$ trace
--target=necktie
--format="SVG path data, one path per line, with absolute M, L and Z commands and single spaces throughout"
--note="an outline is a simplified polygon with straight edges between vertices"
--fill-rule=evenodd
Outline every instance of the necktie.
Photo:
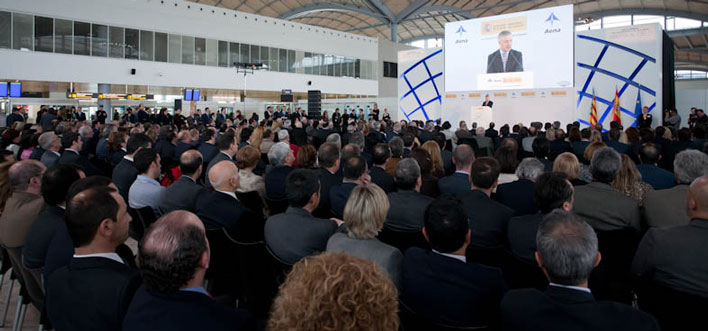
M 507 53 L 503 52 L 501 52 L 502 59 L 503 65 L 503 71 L 506 72 L 506 67 L 508 56 L 508 51 Z

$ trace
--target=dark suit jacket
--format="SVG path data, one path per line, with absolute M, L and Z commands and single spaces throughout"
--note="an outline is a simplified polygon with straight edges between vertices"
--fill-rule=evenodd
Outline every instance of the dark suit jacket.
M 487 73 L 517 72 L 523 72 L 523 57 L 521 52 L 513 49 L 511 49 L 508 54 L 506 66 L 506 70 L 504 70 L 503 60 L 502 59 L 500 50 L 496 50 L 488 56 L 487 67 Z
M 513 209 L 493 200 L 483 192 L 478 190 L 474 190 L 459 197 L 469 218 L 471 233 L 471 245 L 485 247 L 495 247 L 505 245 L 508 221 L 514 213 Z
M 162 159 L 163 158 L 173 158 L 175 154 L 175 145 L 174 145 L 169 141 L 163 139 L 156 142 L 155 145 L 154 149 L 158 152 Z
M 644 118 L 644 114 L 640 114 L 637 118 L 637 125 L 639 128 L 650 127 L 652 123 L 653 117 L 651 114 L 646 114 L 646 119 Z
M 208 165 L 206 169 L 205 184 L 206 187 L 211 187 L 211 184 L 209 180 L 208 174 L 210 169 L 216 164 L 221 161 L 229 160 L 235 163 L 235 161 L 227 155 L 225 153 L 219 152 L 212 158 L 212 159 L 208 164 Z
M 384 225 L 400 231 L 420 231 L 424 225 L 424 214 L 426 207 L 434 200 L 413 190 L 400 190 L 389 194 L 388 195 L 390 206 Z
M 153 292 L 141 287 L 136 293 L 128 309 L 124 322 L 124 330 L 139 331 L 207 330 L 241 330 L 248 321 L 250 315 L 246 312 L 234 310 L 219 306 L 213 299 L 204 294 L 191 291 L 178 291 L 168 294 Z
M 377 185 L 384 190 L 387 194 L 396 191 L 395 183 L 392 175 L 388 174 L 382 167 L 375 166 L 370 169 L 369 173 L 371 177 L 371 182 Z
M 645 235 L 638 247 L 632 266 L 632 272 L 636 275 L 647 279 L 655 283 L 683 292 L 708 297 L 708 268 L 705 263 L 708 259 L 708 219 L 692 219 L 688 225 L 663 228 L 652 228 Z
M 188 143 L 182 142 L 177 142 L 175 146 L 173 158 L 178 161 L 181 155 L 181 154 L 191 149 L 195 149 L 194 145 Z
M 344 208 L 348 199 L 350 195 L 353 190 L 357 185 L 356 183 L 344 182 L 341 185 L 333 186 L 330 190 L 330 198 L 331 208 L 334 213 L 336 217 L 340 218 L 343 216 Z
M 70 264 L 54 272 L 51 276 L 46 286 L 46 307 L 49 318 L 53 326 L 57 331 L 70 330 L 122 330 L 123 319 L 131 300 L 141 281 L 138 270 L 130 268 L 126 265 L 110 259 L 101 257 L 89 257 L 85 258 L 73 258 Z
M 573 208 L 573 212 L 591 225 L 594 229 L 606 231 L 618 230 L 630 227 L 639 230 L 640 218 L 640 209 L 637 202 L 621 193 L 614 191 L 609 185 L 597 182 L 593 182 L 587 185 L 579 186 L 575 187 L 575 191 Z
M 464 173 L 460 172 L 453 173 L 453 175 L 441 178 L 438 182 L 438 187 L 441 195 L 449 195 L 458 196 L 471 191 L 471 182 L 469 178 L 469 174 Z
M 550 150 L 549 157 L 552 161 L 553 160 L 559 155 L 565 152 L 570 152 L 572 151 L 572 147 L 570 143 L 562 139 L 556 139 L 550 143 Z
M 528 261 L 535 261 L 534 253 L 536 252 L 536 235 L 538 228 L 545 214 L 539 213 L 528 215 L 513 217 L 509 220 L 507 235 L 510 248 L 513 254 Z
M 545 293 L 535 289 L 526 289 L 510 291 L 503 299 L 501 306 L 504 330 L 623 330 L 659 330 L 658 324 L 650 315 L 623 304 L 612 302 L 595 301 L 592 294 L 577 290 L 554 286 L 549 286 Z
M 64 150 L 64 151 L 57 161 L 57 164 L 73 164 L 82 168 L 86 175 L 88 176 L 101 174 L 100 170 L 93 166 L 86 157 L 75 152 L 68 150 Z
M 45 260 L 50 243 L 58 228 L 66 226 L 64 222 L 64 209 L 57 206 L 48 206 L 39 216 L 29 229 L 23 250 L 24 264 L 28 269 L 35 269 L 44 267 Z
M 133 162 L 128 160 L 124 158 L 114 167 L 112 175 L 112 180 L 118 189 L 120 194 L 124 197 L 125 201 L 128 201 L 128 194 L 130 187 L 137 177 L 138 172 L 133 163 Z
M 332 220 L 316 218 L 304 209 L 300 208 L 289 207 L 286 212 L 272 216 L 266 221 L 265 228 L 265 240 L 267 244 L 276 256 L 289 263 L 295 263 L 304 257 L 316 254 L 325 251 L 329 237 L 337 230 L 337 224 Z
M 60 157 L 53 152 L 49 151 L 45 151 L 42 155 L 40 159 L 40 163 L 41 161 L 45 166 L 45 167 L 49 168 L 57 164 L 58 161 Z
M 327 169 L 319 168 L 317 171 L 319 176 L 320 184 L 320 202 L 316 214 L 329 214 L 331 209 L 331 205 L 329 197 L 330 190 L 332 187 L 340 185 L 342 182 L 342 178 L 335 174 L 330 173 Z
M 535 204 L 534 189 L 535 182 L 527 179 L 520 179 L 513 182 L 500 185 L 497 187 L 496 200 L 509 207 L 514 209 L 514 216 L 518 216 L 532 214 L 536 213 L 538 210 Z
M 29 159 L 40 161 L 42 155 L 45 151 L 42 147 L 38 146 L 36 146 L 33 150 L 29 157 Z
M 573 152 L 576 156 L 580 162 L 582 162 L 584 158 L 583 156 L 586 149 L 590 142 L 588 141 L 577 141 L 572 143 L 572 146 Z
M 489 100 L 490 101 L 484 101 L 482 102 L 482 106 L 487 106 L 491 108 L 492 106 L 493 108 L 493 101 Z
M 616 151 L 621 154 L 628 154 L 629 148 L 628 144 L 621 143 L 617 141 L 607 141 L 607 146 L 612 148 Z
M 641 175 L 642 180 L 653 186 L 652 187 L 656 190 L 666 189 L 674 187 L 676 184 L 674 177 L 674 174 L 670 172 L 655 165 L 645 164 L 638 164 L 637 168 Z
M 286 199 L 286 192 L 285 187 L 288 174 L 295 169 L 292 167 L 284 166 L 280 166 L 272 169 L 265 175 L 265 180 L 266 196 L 271 199 L 276 200 Z
M 163 199 L 162 204 L 160 207 L 163 215 L 174 210 L 186 210 L 191 212 L 195 212 L 197 199 L 201 194 L 205 193 L 205 189 L 189 177 L 183 175 L 175 182 L 168 187 L 167 188 L 165 193 L 166 199 Z
M 74 248 L 72 240 L 69 234 L 63 219 L 61 225 L 56 228 L 53 236 L 50 241 L 47 249 L 43 267 L 43 274 L 45 282 L 46 282 L 53 272 L 65 266 L 69 265 L 73 257 L 74 252 Z
M 247 209 L 241 202 L 224 193 L 216 191 L 211 191 L 198 196 L 196 202 L 195 211 L 204 224 L 206 229 L 211 229 L 226 228 L 227 230 L 236 232 L 239 228 L 239 221 Z
M 405 252 L 403 267 L 403 275 L 401 301 L 418 314 L 430 321 L 453 326 L 491 326 L 497 323 L 499 316 L 499 305 L 507 287 L 503 279 L 501 270 L 474 263 L 466 263 L 431 251 L 427 251 L 417 247 L 412 247 Z
M 219 150 L 218 147 L 213 144 L 208 143 L 204 142 L 205 143 L 200 144 L 198 148 L 198 151 L 202 154 L 203 162 L 203 163 L 208 164 L 209 164 L 212 159 L 218 154 L 219 154 Z
M 123 158 L 126 154 L 126 152 L 122 150 L 118 150 L 111 155 L 111 159 L 110 161 L 112 165 L 117 165 Z

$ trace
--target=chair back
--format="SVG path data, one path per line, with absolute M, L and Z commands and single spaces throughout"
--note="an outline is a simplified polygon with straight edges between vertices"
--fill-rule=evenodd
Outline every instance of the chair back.
M 270 247 L 266 243 L 265 247 L 270 257 L 270 263 L 272 275 L 277 282 L 278 286 L 284 282 L 287 275 L 291 270 L 293 265 L 283 260 L 274 253 Z
M 243 289 L 244 303 L 245 307 L 258 318 L 267 319 L 273 301 L 278 291 L 279 284 L 277 280 L 274 276 L 270 261 L 271 257 L 269 254 L 263 241 L 248 243 L 239 242 L 230 236 L 228 232 L 225 232 L 227 238 L 235 244 L 238 248 L 238 260 L 241 278 L 241 288 Z
M 283 213 L 287 210 L 288 206 L 288 202 L 286 199 L 278 200 L 271 199 L 267 197 L 265 199 L 267 204 L 270 215 L 271 216 L 278 214 Z
M 397 248 L 403 253 L 410 247 L 419 247 L 425 249 L 430 249 L 429 243 L 425 239 L 421 231 L 403 231 L 384 226 L 377 237 L 381 241 Z
M 489 330 L 488 326 L 455 326 L 438 323 L 425 319 L 407 306 L 401 301 L 399 304 L 399 316 L 402 326 L 402 331 L 449 331 L 472 330 Z
M 632 228 L 609 231 L 596 231 L 599 249 L 602 255 L 602 259 L 599 265 L 593 271 L 589 280 L 589 286 L 597 300 L 609 300 L 627 304 L 631 304 L 633 297 L 632 292 L 633 284 L 631 270 L 631 266 L 640 238 L 639 234 Z
M 209 242 L 210 250 L 210 263 L 205 277 L 209 282 L 209 291 L 213 296 L 228 295 L 234 298 L 239 298 L 241 294 L 240 278 L 241 278 L 239 265 L 237 259 L 239 248 L 227 236 L 224 229 L 220 228 L 206 229 L 206 235 Z
M 264 201 L 261 197 L 257 191 L 250 191 L 248 192 L 235 192 L 236 195 L 241 203 L 247 208 L 251 210 L 254 214 L 254 216 L 260 216 L 261 219 L 265 220 L 269 214 L 268 213 L 268 209 Z
M 15 274 L 22 287 L 21 291 L 23 296 L 31 300 L 32 303 L 36 306 L 39 311 L 43 310 L 45 299 L 45 295 L 42 283 L 41 269 L 29 269 L 24 266 L 22 260 L 22 247 L 17 248 L 5 248 L 9 257 L 10 263 Z
M 127 211 L 132 219 L 129 226 L 129 233 L 130 237 L 138 241 L 142 240 L 146 227 L 139 213 L 134 209 L 130 207 L 127 207 Z
M 694 330 L 703 329 L 706 325 L 702 315 L 708 305 L 708 298 L 674 290 L 667 287 L 656 284 L 651 284 L 639 290 L 638 297 L 639 308 L 649 313 L 655 317 L 659 323 L 662 330 Z

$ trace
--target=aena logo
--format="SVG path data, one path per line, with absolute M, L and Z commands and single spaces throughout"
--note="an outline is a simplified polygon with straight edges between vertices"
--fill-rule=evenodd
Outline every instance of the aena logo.
M 555 33 L 560 32 L 561 29 L 559 28 L 555 28 L 553 27 L 554 21 L 560 21 L 560 20 L 552 11 L 551 13 L 545 21 L 546 22 L 550 22 L 551 28 L 549 28 L 545 29 L 544 33 Z
M 459 27 L 455 33 L 459 34 L 459 37 L 457 38 L 462 38 L 463 33 L 465 33 L 467 32 L 464 28 L 463 26 L 459 26 Z M 458 39 L 454 41 L 456 44 L 463 43 L 467 43 L 467 39 Z

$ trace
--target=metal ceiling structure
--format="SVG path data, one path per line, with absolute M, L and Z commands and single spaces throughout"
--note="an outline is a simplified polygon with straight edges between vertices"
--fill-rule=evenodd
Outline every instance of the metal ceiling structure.
M 591 20 L 614 15 L 652 15 L 671 16 L 708 21 L 708 0 L 348 0 L 188 0 L 193 2 L 293 21 L 398 42 L 403 42 L 440 37 L 444 34 L 444 23 L 478 17 L 490 16 L 568 4 L 574 4 L 575 21 Z M 668 31 L 675 44 L 676 69 L 693 69 L 708 70 L 708 28 Z

